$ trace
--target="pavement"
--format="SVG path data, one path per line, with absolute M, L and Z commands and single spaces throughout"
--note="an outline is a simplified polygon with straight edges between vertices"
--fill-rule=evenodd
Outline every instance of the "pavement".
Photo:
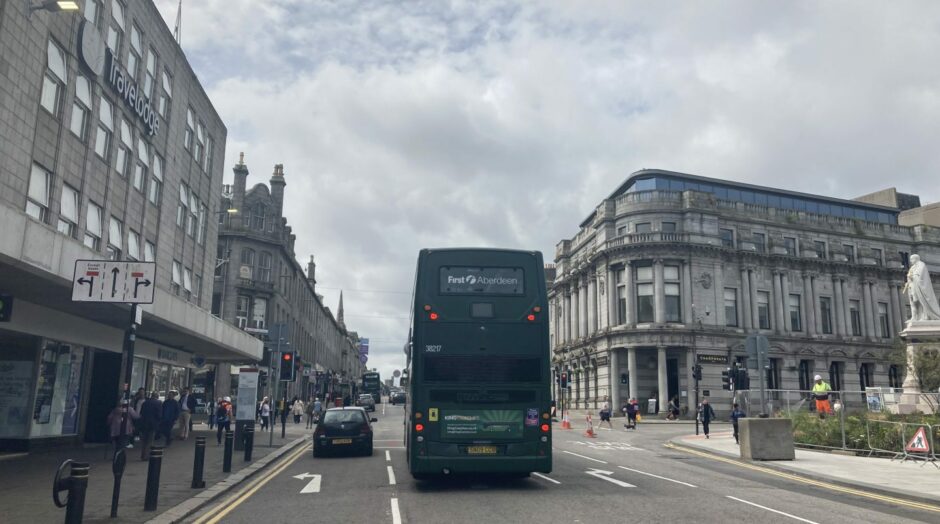
M 109 518 L 114 478 L 111 470 L 112 458 L 110 445 L 87 445 L 81 448 L 47 451 L 39 453 L 11 455 L 0 459 L 0 505 L 3 509 L 0 521 L 7 523 L 30 523 L 61 522 L 65 516 L 65 509 L 55 507 L 52 498 L 51 489 L 56 470 L 65 459 L 91 463 L 83 522 L 136 523 L 151 520 L 169 522 L 162 514 L 182 504 L 191 504 L 195 501 L 209 502 L 213 494 L 217 495 L 260 468 L 260 464 L 301 444 L 312 431 L 304 429 L 304 422 L 296 426 L 288 420 L 286 439 L 280 439 L 280 427 L 276 428 L 272 446 L 268 448 L 268 434 L 256 434 L 251 463 L 246 463 L 242 451 L 233 451 L 231 474 L 222 472 L 223 446 L 216 446 L 215 432 L 202 423 L 195 424 L 192 436 L 185 441 L 176 440 L 164 452 L 161 468 L 160 484 L 157 511 L 147 512 L 143 510 L 148 461 L 140 461 L 139 444 L 132 449 L 126 449 L 127 464 L 122 480 L 117 519 Z M 195 436 L 205 436 L 207 445 L 204 466 L 205 489 L 191 489 L 195 443 Z M 64 501 L 66 492 L 59 494 Z
M 885 458 L 859 456 L 830 452 L 806 450 L 797 448 L 794 461 L 765 461 L 753 462 L 775 470 L 795 474 L 805 478 L 835 483 L 844 486 L 874 491 L 902 498 L 934 503 L 940 502 L 940 470 L 932 464 L 921 461 L 904 461 Z M 691 435 L 678 437 L 671 440 L 673 444 L 725 457 L 740 459 L 740 449 L 730 431 L 713 431 L 707 440 L 703 435 Z

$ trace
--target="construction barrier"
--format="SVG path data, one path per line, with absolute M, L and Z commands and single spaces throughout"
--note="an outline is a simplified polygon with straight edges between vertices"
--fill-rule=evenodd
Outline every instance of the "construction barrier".
M 568 410 L 563 410 L 563 417 L 561 427 L 563 429 L 568 429 L 568 430 L 572 429 L 571 423 L 570 422 Z
M 597 436 L 593 428 L 592 416 L 589 412 L 586 417 L 586 421 L 588 426 L 584 436 L 592 438 L 596 438 Z

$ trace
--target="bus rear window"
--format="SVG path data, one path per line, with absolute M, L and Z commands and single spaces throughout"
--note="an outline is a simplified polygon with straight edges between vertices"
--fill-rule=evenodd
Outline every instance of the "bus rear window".
M 502 383 L 537 382 L 541 380 L 541 359 L 537 357 L 528 358 L 524 357 L 478 356 L 427 356 L 424 360 L 424 380 L 430 382 L 465 383 Z
M 444 294 L 506 295 L 524 295 L 524 272 L 522 268 L 494 267 L 445 266 L 440 268 L 440 284 L 439 293 Z

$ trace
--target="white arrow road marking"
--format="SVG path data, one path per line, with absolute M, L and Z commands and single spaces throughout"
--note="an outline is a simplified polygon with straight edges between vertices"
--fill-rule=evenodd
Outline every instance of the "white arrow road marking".
M 561 450 L 565 453 L 585 459 L 604 464 L 607 464 L 607 462 L 593 458 L 582 455 L 565 450 Z
M 640 474 L 645 475 L 667 481 L 683 485 L 694 488 L 697 486 L 684 482 L 653 474 L 622 466 L 618 466 L 619 468 Z
M 541 474 L 536 472 L 532 472 L 532 476 L 533 475 L 539 478 L 546 480 L 555 484 L 561 484 L 560 482 L 547 476 Z
M 320 490 L 321 480 L 322 476 L 319 474 L 303 473 L 292 477 L 300 480 L 311 479 L 306 485 L 300 492 L 301 494 L 308 493 L 318 493 Z
M 810 524 L 819 524 L 815 522 L 780 511 L 770 508 L 751 502 L 738 498 L 731 496 L 726 496 L 727 498 L 750 505 L 756 507 L 778 514 L 803 522 Z
M 601 470 L 592 468 L 586 472 L 586 474 L 599 478 L 625 488 L 632 488 L 637 487 L 631 484 L 612 478 L 606 475 L 611 475 L 614 473 L 611 471 Z
M 388 467 L 387 465 L 387 470 L 389 479 L 389 483 L 390 485 L 394 485 L 396 484 L 396 480 L 395 475 L 393 469 L 391 465 L 389 465 Z

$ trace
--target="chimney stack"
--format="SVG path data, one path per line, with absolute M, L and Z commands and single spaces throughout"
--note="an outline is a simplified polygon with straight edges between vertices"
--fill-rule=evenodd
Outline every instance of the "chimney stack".
M 248 216 L 246 210 L 243 208 L 246 189 L 246 182 L 249 172 L 247 167 L 244 162 L 244 152 L 239 153 L 239 160 L 233 169 L 235 180 L 234 179 L 232 204 L 233 208 L 237 210 L 237 214 L 244 222 L 244 217 Z
M 275 203 L 276 220 L 279 222 L 283 215 L 283 202 L 286 183 L 284 179 L 283 164 L 276 164 L 274 168 L 274 172 L 270 181 L 271 192 L 272 198 Z
M 316 282 L 315 278 L 316 264 L 314 260 L 314 256 L 310 254 L 310 259 L 308 263 L 307 270 L 307 280 L 309 281 L 315 292 L 315 286 Z

